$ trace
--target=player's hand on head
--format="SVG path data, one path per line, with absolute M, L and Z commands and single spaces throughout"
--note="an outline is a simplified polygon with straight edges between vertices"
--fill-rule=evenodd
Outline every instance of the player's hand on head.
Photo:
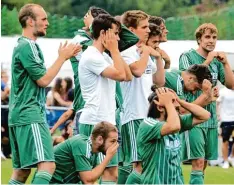
M 173 93 L 168 90 L 170 89 L 163 87 L 161 88 L 156 89 L 156 93 L 158 97 L 158 101 L 159 105 L 164 106 L 165 106 L 172 103 L 172 102 L 176 100 L 176 99 Z
M 205 79 L 204 79 L 202 83 L 202 89 L 203 93 L 205 93 L 209 95 L 211 94 L 212 86 L 211 82 L 209 80 Z
M 109 148 L 108 148 L 106 152 L 106 156 L 111 157 L 111 158 L 115 155 L 117 151 L 119 146 L 118 142 L 113 143 Z
M 111 52 L 113 51 L 117 51 L 118 49 L 118 36 L 116 35 L 115 34 L 113 29 L 108 29 L 103 36 L 102 40 L 102 44 L 103 44 L 105 48 Z
M 64 59 L 65 60 L 67 60 L 74 56 L 76 56 L 78 53 L 79 52 L 81 51 L 82 47 L 81 45 L 77 44 L 70 43 L 68 44 L 67 40 L 64 44 L 60 43 L 59 50 L 58 49 L 59 57 L 60 57 Z

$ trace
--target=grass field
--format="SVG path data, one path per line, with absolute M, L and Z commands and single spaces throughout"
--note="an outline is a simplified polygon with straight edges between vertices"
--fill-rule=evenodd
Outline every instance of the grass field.
M 234 184 L 234 168 L 224 169 L 223 169 L 219 167 L 208 167 L 206 171 L 205 180 L 205 184 Z M 12 165 L 11 160 L 7 159 L 9 160 L 3 161 L 2 160 L 1 167 L 1 184 L 7 184 L 11 175 L 12 171 Z M 187 183 L 188 185 L 190 173 L 191 167 L 190 165 L 183 165 L 183 171 L 186 185 Z M 33 174 L 32 172 L 27 182 L 28 185 L 31 181 L 32 175 Z

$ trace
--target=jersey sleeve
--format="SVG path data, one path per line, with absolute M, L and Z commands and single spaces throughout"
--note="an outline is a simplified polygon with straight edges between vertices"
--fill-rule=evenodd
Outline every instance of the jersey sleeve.
M 154 140 L 160 139 L 162 137 L 161 134 L 161 130 L 164 123 L 156 120 L 150 119 L 145 119 L 143 123 L 142 123 L 138 132 L 140 134 L 140 138 L 143 143 L 146 143 L 151 141 Z
M 119 50 L 120 52 L 125 50 L 134 45 L 139 41 L 139 38 L 125 26 L 123 25 L 121 25 L 121 31 L 119 35 L 120 39 L 118 46 L 119 46 Z
M 189 59 L 185 54 L 182 54 L 179 59 L 179 70 L 183 71 L 188 69 L 191 64 L 192 66 L 192 63 Z
M 192 127 L 193 129 L 193 123 L 192 125 L 193 121 L 193 115 L 191 114 L 188 114 L 180 116 L 181 128 L 180 133 L 185 132 L 183 131 L 190 130 Z
M 123 51 L 125 52 L 121 52 L 121 55 L 124 61 L 129 65 L 137 61 L 138 60 L 140 60 L 136 58 L 136 53 L 134 53 L 138 51 L 130 52 L 132 51 Z
M 44 65 L 44 61 L 39 57 L 39 53 L 38 52 L 37 47 L 34 42 L 33 44 L 32 42 L 25 45 L 22 49 L 19 54 L 19 59 L 24 67 L 28 73 L 31 79 L 35 81 L 39 79 L 45 75 L 46 73 L 46 69 Z
M 89 58 L 86 62 L 85 60 L 85 67 L 89 70 L 97 75 L 100 75 L 106 68 L 110 66 L 110 64 L 106 61 L 105 61 L 104 57 L 94 58 L 93 57 Z

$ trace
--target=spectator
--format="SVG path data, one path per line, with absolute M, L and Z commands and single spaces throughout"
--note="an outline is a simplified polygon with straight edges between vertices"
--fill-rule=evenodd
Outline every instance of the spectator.
M 67 107 L 71 106 L 72 102 L 71 101 L 67 101 L 67 93 L 66 91 L 68 86 L 67 81 L 62 79 L 63 78 L 57 78 L 55 82 L 55 84 L 53 88 L 52 87 L 52 91 L 48 92 L 47 99 L 47 103 L 46 101 L 47 106 L 63 106 Z
M 222 146 L 222 154 L 224 162 L 223 161 L 222 168 L 226 169 L 229 168 L 229 162 L 231 163 L 234 168 L 234 156 L 233 156 L 229 158 L 228 157 L 229 140 L 234 130 L 234 90 L 226 89 L 228 88 L 224 88 L 220 90 L 220 95 L 218 99 L 217 100 L 217 107 L 218 117 L 221 123 L 220 128 L 221 126 L 222 133 L 222 137 L 223 141 Z

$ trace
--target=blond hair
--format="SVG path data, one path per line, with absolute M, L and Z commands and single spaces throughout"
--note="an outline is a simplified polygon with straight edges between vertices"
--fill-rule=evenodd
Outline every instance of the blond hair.
M 149 19 L 149 15 L 144 12 L 140 10 L 132 10 L 130 11 L 126 11 L 122 16 L 122 24 L 124 24 L 127 28 L 132 27 L 136 29 L 138 26 L 140 21 L 142 20 Z
M 212 34 L 214 33 L 218 34 L 218 30 L 216 26 L 214 24 L 210 23 L 205 23 L 201 25 L 196 29 L 195 34 L 196 40 L 200 39 L 205 32 L 206 30 L 210 30 Z

